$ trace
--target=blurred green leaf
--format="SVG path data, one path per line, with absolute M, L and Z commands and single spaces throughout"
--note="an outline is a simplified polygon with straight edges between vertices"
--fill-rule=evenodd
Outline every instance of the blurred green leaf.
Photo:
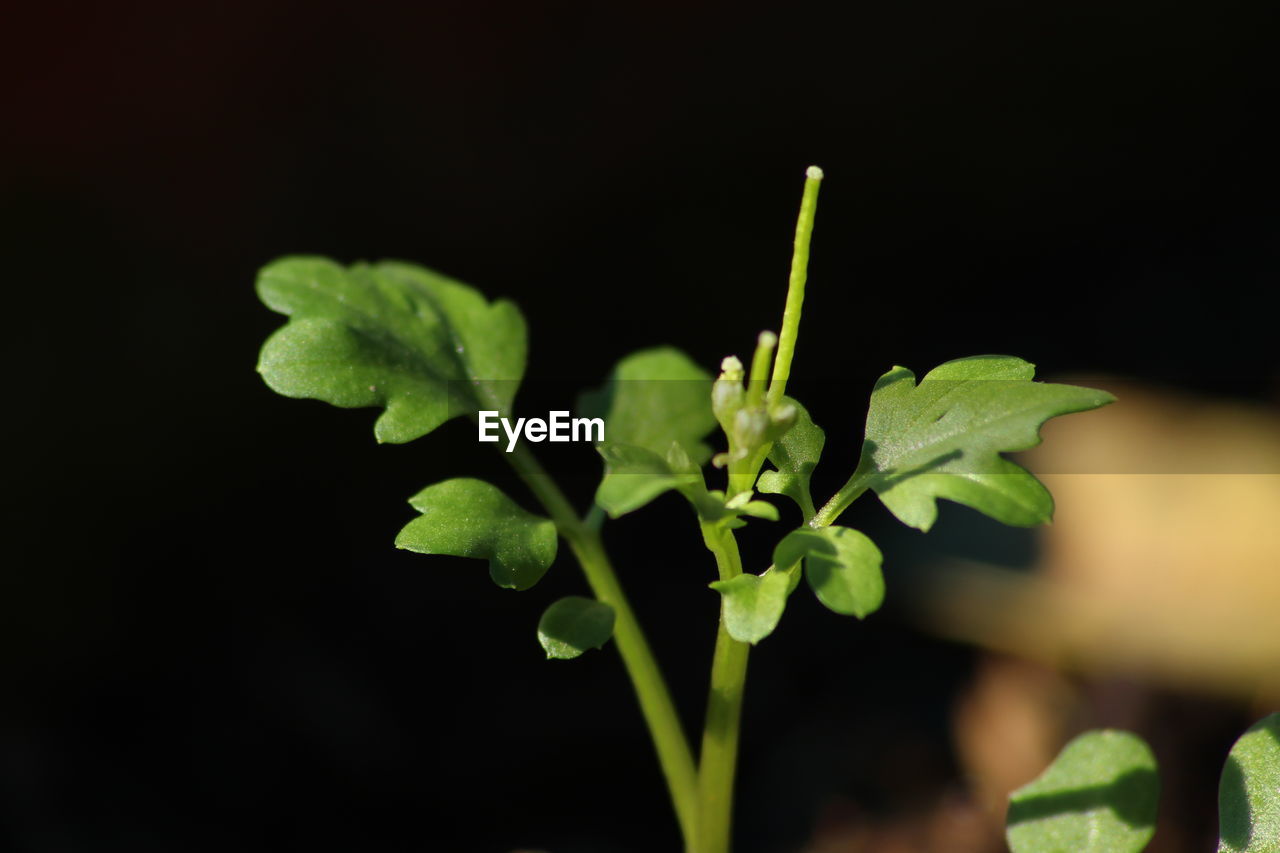
M 552 521 L 524 510 L 494 486 L 478 479 L 458 478 L 428 486 L 408 501 L 423 515 L 405 525 L 396 538 L 396 547 L 420 553 L 488 559 L 492 580 L 501 587 L 522 590 L 533 586 L 544 574 L 555 558 L 557 547 L 557 534 Z
M 873 389 L 860 468 L 884 504 L 905 524 L 927 531 L 937 518 L 936 498 L 944 498 L 965 504 L 1009 525 L 1026 526 L 1047 522 L 1052 518 L 1053 500 L 1044 486 L 1029 472 L 998 454 L 1031 448 L 1040 442 L 1039 427 L 1051 417 L 1096 408 L 1115 399 L 1104 391 L 1067 385 L 1033 382 L 1034 366 L 1016 357 L 978 356 L 948 362 L 928 373 L 918 385 L 912 372 L 899 366 L 882 376 Z
M 613 369 L 604 388 L 582 394 L 579 409 L 589 415 L 605 417 L 607 442 L 642 447 L 664 456 L 672 442 L 678 442 L 698 465 L 710 456 L 710 449 L 700 441 L 716 424 L 710 405 L 711 376 L 680 350 L 670 347 L 658 347 L 636 352 L 622 359 Z
M 1101 730 L 1084 733 L 1067 744 L 1043 775 L 1011 794 L 1007 820 L 1006 838 L 1013 853 L 1139 853 L 1154 834 L 1160 784 L 1155 759 L 1146 743 L 1134 734 L 1113 730 Z
M 757 490 L 763 493 L 786 495 L 798 504 L 807 523 L 814 515 L 815 511 L 810 489 L 810 479 L 822 452 L 825 442 L 825 432 L 815 425 L 806 409 L 792 398 L 784 397 L 784 401 L 797 409 L 797 419 L 794 425 L 772 445 L 768 458 L 778 469 L 762 472 L 757 484 Z
M 1221 777 L 1219 790 L 1220 834 L 1218 853 L 1280 853 L 1280 714 L 1272 714 L 1252 726 L 1234 745 L 1228 757 Z
M 538 638 L 549 659 L 569 659 L 576 658 L 588 649 L 600 649 L 612 634 L 615 620 L 615 613 L 612 607 L 598 600 L 575 596 L 570 596 L 558 600 L 547 608 L 540 620 L 538 628 Z
M 647 449 L 631 445 L 607 443 L 597 448 L 606 463 L 606 473 L 596 492 L 595 502 L 611 516 L 615 518 L 642 507 L 661 494 L 671 489 L 695 488 L 702 483 L 701 474 L 696 472 L 677 473 L 665 458 Z
M 773 556 L 774 566 L 790 567 L 803 559 L 805 576 L 820 601 L 834 612 L 863 618 L 878 609 L 883 602 L 885 590 L 881 569 L 882 555 L 873 541 L 859 531 L 848 527 L 831 526 L 818 529 L 803 527 L 791 532 L 776 546 Z
M 683 483 L 702 482 L 697 470 L 710 457 L 710 448 L 700 440 L 716 425 L 710 402 L 711 376 L 685 355 L 674 348 L 664 347 L 636 352 L 616 364 L 604 389 L 583 394 L 578 409 L 586 415 L 605 418 L 605 442 L 598 448 L 606 463 L 606 472 L 595 499 L 613 518 L 639 508 L 658 495 Z
M 347 268 L 320 257 L 288 257 L 269 264 L 259 274 L 256 290 L 267 307 L 292 318 L 263 345 L 257 369 L 271 388 L 284 396 L 319 399 L 341 407 L 383 406 L 385 410 L 375 423 L 375 436 L 379 442 L 403 443 L 424 435 L 454 416 L 483 409 L 508 412 L 526 364 L 526 327 L 517 307 L 508 301 L 487 302 L 478 291 L 423 268 L 403 263 L 355 264 Z

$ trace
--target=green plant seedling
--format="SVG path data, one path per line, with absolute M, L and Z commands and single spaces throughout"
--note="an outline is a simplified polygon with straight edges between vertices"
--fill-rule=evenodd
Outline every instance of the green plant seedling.
M 601 389 L 582 395 L 578 415 L 602 419 L 604 475 L 585 514 L 577 510 L 523 441 L 494 442 L 541 509 L 537 513 L 490 483 L 464 478 L 428 485 L 409 501 L 419 514 L 396 538 L 401 549 L 487 559 L 492 580 L 501 588 L 530 589 L 548 571 L 562 539 L 584 573 L 591 596 L 573 596 L 551 603 L 538 623 L 537 636 L 548 658 L 573 658 L 613 640 L 633 684 L 666 781 L 687 853 L 729 852 L 733 787 L 749 648 L 777 629 L 790 596 L 804 580 L 823 605 L 837 613 L 867 619 L 883 602 L 885 559 L 869 536 L 837 523 L 844 510 L 870 489 L 901 522 L 926 532 L 935 523 L 939 498 L 962 503 L 1009 525 L 1031 526 L 1051 519 L 1053 499 L 1036 478 L 1002 454 L 1034 447 L 1046 419 L 1102 406 L 1113 399 L 1104 391 L 1035 381 L 1032 364 L 1009 356 L 976 356 L 948 362 L 918 378 L 908 369 L 894 366 L 873 387 L 858 464 L 842 488 L 818 505 L 809 487 L 827 440 L 802 404 L 786 394 L 805 296 L 809 250 L 822 171 L 812 166 L 806 176 L 780 333 L 761 332 L 749 363 L 727 356 L 716 377 L 675 348 L 640 351 L 619 361 Z M 467 416 L 480 425 L 514 417 L 517 390 L 526 366 L 527 338 L 524 318 L 512 302 L 490 301 L 469 286 L 413 264 L 390 262 L 346 266 L 318 257 L 288 257 L 268 265 L 258 276 L 258 294 L 266 306 L 290 318 L 263 346 L 257 369 L 270 387 L 288 397 L 321 399 L 337 406 L 381 408 L 373 430 L 379 442 L 402 443 L 422 438 L 452 417 Z M 686 499 L 717 569 L 711 584 L 721 602 L 704 729 L 696 757 L 654 656 L 614 572 L 601 532 L 603 520 L 634 512 L 668 491 Z M 740 552 L 735 532 L 745 524 L 779 524 L 783 514 L 769 498 L 781 494 L 798 507 L 800 524 L 784 525 L 766 561 Z

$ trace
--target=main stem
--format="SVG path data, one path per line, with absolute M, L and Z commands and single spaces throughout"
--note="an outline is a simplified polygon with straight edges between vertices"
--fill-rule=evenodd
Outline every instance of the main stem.
M 731 839 L 733 785 L 736 768 L 749 645 L 733 639 L 727 630 L 722 609 L 717 635 L 699 765 L 699 816 L 697 853 L 729 853 Z M 704 540 L 716 559 L 721 580 L 729 580 L 742 574 L 742 564 L 735 537 L 731 531 L 716 522 L 702 522 Z
M 698 844 L 688 853 L 729 853 L 731 845 L 732 804 L 748 658 L 750 646 L 729 636 L 722 605 L 712 668 L 710 689 L 698 771 Z M 818 193 L 824 172 L 813 165 L 808 170 L 795 235 L 787 299 L 767 396 L 770 411 L 782 404 L 798 335 Z M 741 558 L 733 532 L 722 524 L 702 522 L 704 540 L 716 559 L 721 580 L 729 580 L 742 574 Z M 773 348 L 772 336 L 761 335 L 748 384 L 748 405 L 760 405 L 764 371 L 761 354 Z M 759 468 L 770 449 L 766 445 L 750 460 L 745 471 L 730 470 L 730 493 L 735 494 L 753 489 Z
M 616 614 L 613 637 L 631 681 L 655 747 L 687 849 L 693 850 L 696 835 L 699 788 L 697 772 L 690 747 L 664 679 L 609 560 L 597 528 L 581 521 L 559 488 L 529 451 L 520 444 L 508 457 L 516 471 L 549 513 L 559 532 L 570 545 L 597 599 L 611 606 Z

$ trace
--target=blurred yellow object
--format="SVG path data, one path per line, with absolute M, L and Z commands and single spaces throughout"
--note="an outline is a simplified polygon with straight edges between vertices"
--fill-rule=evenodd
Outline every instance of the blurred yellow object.
M 1273 703 L 1280 699 L 1280 411 L 1113 385 L 1118 402 L 1100 411 L 1053 421 L 1044 428 L 1045 444 L 1021 458 L 1050 488 L 1057 502 L 1055 522 L 1043 531 L 1043 560 L 1032 575 L 973 564 L 949 566 L 925 592 L 925 614 L 929 627 L 947 636 L 1045 663 L 1060 670 L 1133 677 L 1164 685 Z

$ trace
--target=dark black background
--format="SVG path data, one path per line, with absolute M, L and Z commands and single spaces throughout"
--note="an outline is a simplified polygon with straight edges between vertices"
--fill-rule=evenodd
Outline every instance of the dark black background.
M 600 379 L 614 360 L 636 347 L 673 342 L 710 367 L 778 323 L 804 166 L 826 168 L 798 369 L 803 396 L 832 438 L 820 491 L 837 485 L 854 460 L 864 399 L 875 376 L 895 362 L 920 370 L 974 352 L 1016 352 L 1051 373 L 1119 374 L 1219 394 L 1270 399 L 1279 373 L 1272 310 L 1277 268 L 1275 4 L 1118 2 L 845 4 L 838 13 L 815 5 L 446 3 L 328 7 L 281 1 L 218 4 L 44 5 L 1 26 L 0 243 L 4 257 L 6 552 L 0 612 L 0 846 L 12 851 L 507 850 L 528 845 L 559 853 L 677 849 L 674 826 L 630 691 L 612 649 L 569 663 L 543 662 L 532 632 L 543 605 L 583 587 L 567 557 L 531 593 L 497 591 L 477 563 L 396 552 L 390 542 L 411 513 L 403 499 L 427 483 L 466 472 L 519 488 L 459 422 L 409 447 L 375 447 L 371 414 L 274 397 L 252 372 L 258 344 L 279 322 L 252 294 L 255 268 L 286 252 L 415 259 L 521 304 L 531 325 L 531 386 L 548 400 Z M 914 635 L 890 611 L 860 627 L 797 595 L 784 627 L 752 658 L 739 824 L 742 853 L 796 849 L 833 801 L 875 812 L 926 800 L 953 777 L 945 720 L 970 653 Z M 713 572 L 684 507 L 672 498 L 610 527 L 608 540 L 692 728 L 700 713 L 717 599 L 704 585 Z M 868 505 L 854 519 L 905 555 L 920 545 Z M 583 502 L 597 463 L 566 451 L 549 456 Z M 975 516 L 951 508 L 938 541 L 973 547 Z

